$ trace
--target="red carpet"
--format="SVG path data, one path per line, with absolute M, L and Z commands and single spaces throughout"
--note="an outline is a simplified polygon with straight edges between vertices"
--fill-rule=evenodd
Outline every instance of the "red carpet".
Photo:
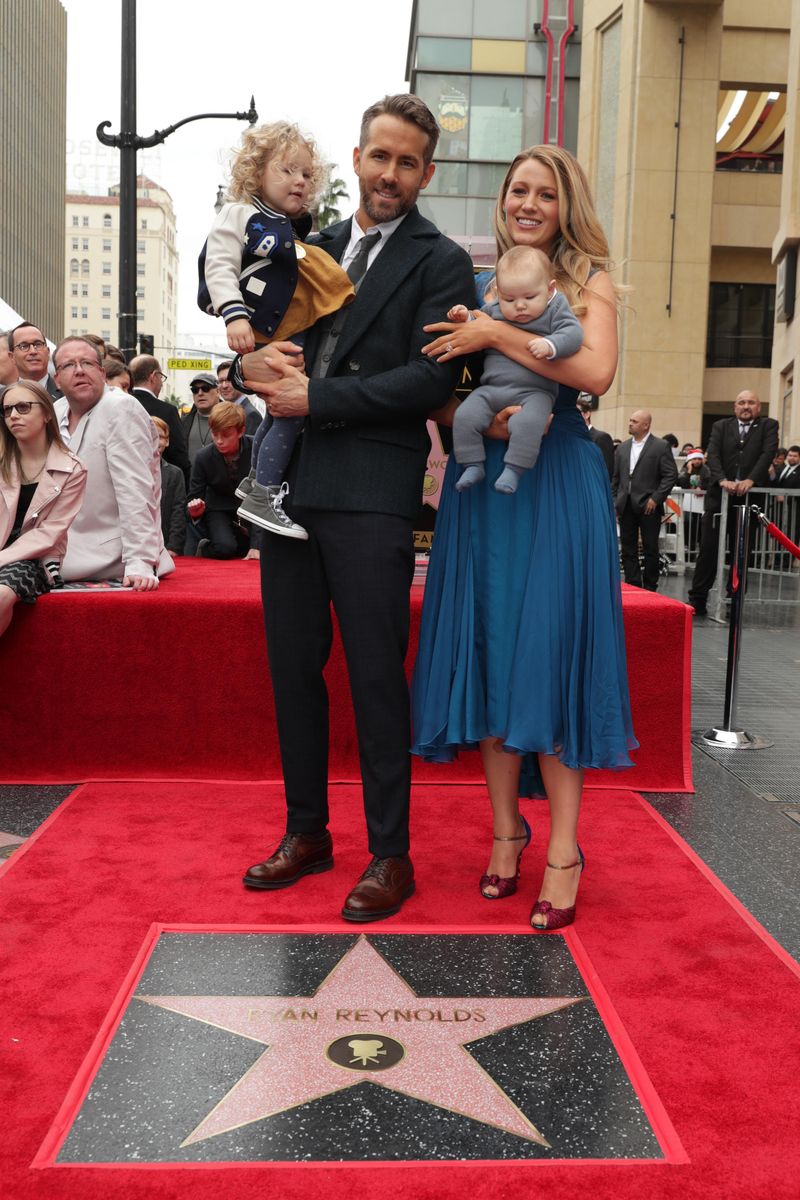
M 257 563 L 183 559 L 155 593 L 142 595 L 116 591 L 55 594 L 43 597 L 34 608 L 16 612 L 11 630 L 0 640 L 0 718 L 4 737 L 0 776 L 7 782 L 70 782 L 89 779 L 277 779 L 281 777 L 263 632 Z M 667 791 L 692 791 L 689 741 L 691 614 L 686 605 L 633 588 L 624 588 L 623 597 L 634 727 L 640 745 L 632 771 L 591 773 L 591 786 Z M 337 636 L 328 669 L 332 722 L 330 778 L 352 782 L 356 756 L 354 728 L 342 652 Z M 415 763 L 415 780 L 448 784 L 480 779 L 478 755 L 472 752 L 447 767 Z M 412 591 L 412 634 L 408 668 L 414 661 L 423 589 Z
M 2 1194 L 14 1200 L 132 1200 L 191 1196 L 193 1200 L 252 1194 L 307 1197 L 324 1187 L 327 1200 L 345 1200 L 381 1189 L 404 1199 L 469 1194 L 475 1200 L 539 1196 L 651 1200 L 788 1200 L 796 1196 L 800 1161 L 797 1133 L 796 1033 L 800 1016 L 798 977 L 785 956 L 753 928 L 641 799 L 629 791 L 588 791 L 581 834 L 587 862 L 575 929 L 689 1157 L 688 1164 L 481 1164 L 383 1167 L 305 1166 L 169 1169 L 83 1168 L 29 1169 L 152 923 L 343 926 L 335 917 L 343 896 L 366 862 L 359 800 L 353 787 L 334 788 L 332 802 L 337 869 L 271 895 L 244 892 L 239 883 L 242 868 L 263 853 L 283 826 L 279 789 L 248 784 L 92 784 L 79 790 L 7 868 L 0 880 L 0 917 L 6 930 L 3 977 Z M 487 904 L 476 893 L 491 826 L 479 789 L 416 787 L 412 830 L 419 889 L 402 913 L 381 928 L 523 930 L 543 859 L 544 804 L 525 805 L 535 828 L 534 844 L 524 860 L 521 894 L 501 904 Z

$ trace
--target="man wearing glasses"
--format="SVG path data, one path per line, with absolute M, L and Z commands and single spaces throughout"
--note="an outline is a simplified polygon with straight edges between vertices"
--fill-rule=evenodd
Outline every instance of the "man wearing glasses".
M 22 323 L 9 332 L 9 346 L 20 378 L 37 383 L 46 389 L 54 399 L 58 399 L 62 394 L 54 382 L 48 371 L 50 355 L 47 343 L 40 329 L 28 323 Z
M 161 370 L 158 360 L 151 355 L 140 355 L 133 358 L 129 364 L 132 383 L 132 395 L 136 397 L 150 416 L 157 417 L 164 421 L 169 427 L 169 443 L 164 453 L 164 460 L 178 467 L 184 474 L 188 487 L 190 472 L 190 465 L 186 447 L 186 442 L 177 409 L 173 405 L 160 400 L 160 394 L 167 377 Z
M 65 396 L 55 404 L 62 438 L 87 469 L 87 485 L 82 507 L 71 527 L 61 573 L 65 580 L 118 580 L 135 591 L 150 591 L 158 587 L 159 577 L 174 570 L 174 563 L 164 547 L 160 514 L 160 469 L 155 428 L 138 401 L 129 396 L 109 391 L 97 348 L 84 339 L 72 337 L 60 342 L 53 355 L 57 382 Z
M 181 419 L 182 430 L 186 440 L 189 459 L 192 465 L 198 452 L 207 445 L 213 444 L 208 422 L 208 417 L 212 409 L 221 399 L 216 376 L 210 372 L 200 372 L 189 382 L 193 400 L 193 409 Z

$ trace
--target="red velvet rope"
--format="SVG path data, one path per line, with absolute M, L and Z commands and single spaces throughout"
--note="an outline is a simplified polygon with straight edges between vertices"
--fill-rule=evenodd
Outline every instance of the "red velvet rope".
M 772 522 L 760 515 L 760 518 L 766 529 L 770 534 L 777 541 L 796 558 L 800 560 L 800 548 L 796 545 Z

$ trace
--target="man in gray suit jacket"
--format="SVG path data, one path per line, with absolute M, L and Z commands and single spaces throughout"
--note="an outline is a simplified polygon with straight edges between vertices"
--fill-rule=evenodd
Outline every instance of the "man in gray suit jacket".
M 425 418 L 446 403 L 455 385 L 457 366 L 441 366 L 422 354 L 425 325 L 441 319 L 453 304 L 474 305 L 473 274 L 468 256 L 418 213 L 416 199 L 433 175 L 438 126 L 432 114 L 416 96 L 388 96 L 365 112 L 354 160 L 361 201 L 354 217 L 321 232 L 316 243 L 344 266 L 358 290 L 353 304 L 314 326 L 303 347 L 309 378 L 286 360 L 277 359 L 278 382 L 261 386 L 272 415 L 306 418 L 288 473 L 291 517 L 309 531 L 308 541 L 264 533 L 261 547 L 262 595 L 287 801 L 287 833 L 274 854 L 249 869 L 243 882 L 253 888 L 279 888 L 332 865 L 332 842 L 328 829 L 328 698 L 322 672 L 330 651 L 332 601 L 342 635 L 357 726 L 371 864 L 344 901 L 343 918 L 358 922 L 378 920 L 396 913 L 415 888 L 408 841 L 410 716 L 404 665 L 409 629 L 409 595 L 414 566 L 413 521 L 418 511 L 429 445 Z
M 630 438 L 617 448 L 612 483 L 612 490 L 619 521 L 624 582 L 657 592 L 659 575 L 659 558 L 658 541 L 664 501 L 677 481 L 677 470 L 669 442 L 650 434 L 652 415 L 643 409 L 633 413 L 629 421 Z M 644 574 L 640 565 L 638 543 L 641 534 L 644 561 Z

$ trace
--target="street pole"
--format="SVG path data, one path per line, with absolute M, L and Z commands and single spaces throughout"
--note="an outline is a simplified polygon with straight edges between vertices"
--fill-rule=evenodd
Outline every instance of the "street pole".
M 118 326 L 119 346 L 128 362 L 136 355 L 137 314 L 136 287 L 137 149 L 134 141 L 137 119 L 136 0 L 122 0 L 120 162 L 120 200 Z
M 182 125 L 201 119 L 232 119 L 248 121 L 252 126 L 258 119 L 253 95 L 247 112 L 198 114 L 183 119 L 146 137 L 136 134 L 136 0 L 122 0 L 121 43 L 121 132 L 116 135 L 109 134 L 110 121 L 101 122 L 96 129 L 96 137 L 104 145 L 118 148 L 120 152 L 120 197 L 118 327 L 118 343 L 128 362 L 137 352 L 136 250 L 137 232 L 137 151 L 162 143 Z

